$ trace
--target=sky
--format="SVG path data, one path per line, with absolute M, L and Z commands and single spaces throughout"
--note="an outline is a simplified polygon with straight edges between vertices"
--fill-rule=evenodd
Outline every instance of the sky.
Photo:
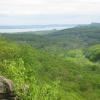
M 93 22 L 100 22 L 100 0 L 0 0 L 0 25 L 30 25 L 53 24 L 85 24 Z

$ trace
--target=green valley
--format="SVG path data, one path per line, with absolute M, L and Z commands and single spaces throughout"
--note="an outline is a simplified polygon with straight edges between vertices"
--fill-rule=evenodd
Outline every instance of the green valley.
M 40 34 L 44 32 L 40 32 L 39 34 L 33 34 L 32 32 L 16 33 L 6 33 L 0 34 L 0 76 L 4 76 L 12 80 L 14 83 L 15 90 L 19 100 L 100 100 L 100 25 L 96 24 L 91 24 L 89 25 L 79 26 L 72 28 L 61 30 L 56 30 L 48 32 L 48 34 Z

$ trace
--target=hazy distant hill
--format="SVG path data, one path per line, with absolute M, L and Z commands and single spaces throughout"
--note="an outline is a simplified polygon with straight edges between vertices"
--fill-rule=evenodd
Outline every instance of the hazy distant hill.
M 78 26 L 74 28 L 66 29 L 58 31 L 55 30 L 55 31 L 50 32 L 50 34 L 45 34 L 40 36 L 40 35 L 33 34 L 32 32 L 29 32 L 17 34 L 1 34 L 4 36 L 12 40 L 19 41 L 17 42 L 22 42 L 30 44 L 35 47 L 38 48 L 48 50 L 57 50 L 77 48 L 83 48 L 85 45 L 85 47 L 90 45 L 100 43 L 100 24 L 93 23 L 89 25 Z
M 87 28 L 85 27 L 89 28 L 93 28 L 91 27 L 95 28 L 93 27 L 98 28 L 100 27 L 100 23 L 91 23 L 91 24 L 79 25 L 77 25 L 77 27 L 82 28 Z

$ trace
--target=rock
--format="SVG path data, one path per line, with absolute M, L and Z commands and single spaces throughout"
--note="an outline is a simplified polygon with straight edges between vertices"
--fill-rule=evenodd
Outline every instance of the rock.
M 0 76 L 0 100 L 16 100 L 16 96 L 14 92 L 14 88 L 13 83 L 11 80 L 4 78 L 6 77 Z

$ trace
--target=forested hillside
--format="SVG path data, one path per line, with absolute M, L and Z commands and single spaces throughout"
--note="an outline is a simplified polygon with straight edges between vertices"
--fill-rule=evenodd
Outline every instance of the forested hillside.
M 49 31 L 38 32 L 40 33 L 38 34 L 37 35 L 35 31 L 35 35 L 34 32 L 30 32 L 15 34 L 2 34 L 2 36 L 4 36 L 12 40 L 20 42 L 27 43 L 33 46 L 33 47 L 45 50 L 50 50 L 54 51 L 58 50 L 62 52 L 62 50 L 70 49 L 81 48 L 87 47 L 91 45 L 100 43 L 100 24 L 89 24 L 91 25 L 78 26 L 74 28 L 67 29 L 58 31 L 57 30 L 48 32 Z M 45 33 L 47 32 L 48 34 Z M 43 35 L 38 35 L 41 34 Z M 44 34 L 42 33 L 44 32 Z
M 14 82 L 15 88 L 16 93 L 19 98 L 19 100 L 100 100 L 100 28 L 97 28 L 97 26 L 91 28 L 89 25 L 88 29 L 86 26 L 78 26 L 78 27 L 54 32 L 46 35 L 36 35 L 31 33 L 9 34 L 1 34 L 0 39 L 0 76 L 5 76 L 5 77 L 10 79 Z

